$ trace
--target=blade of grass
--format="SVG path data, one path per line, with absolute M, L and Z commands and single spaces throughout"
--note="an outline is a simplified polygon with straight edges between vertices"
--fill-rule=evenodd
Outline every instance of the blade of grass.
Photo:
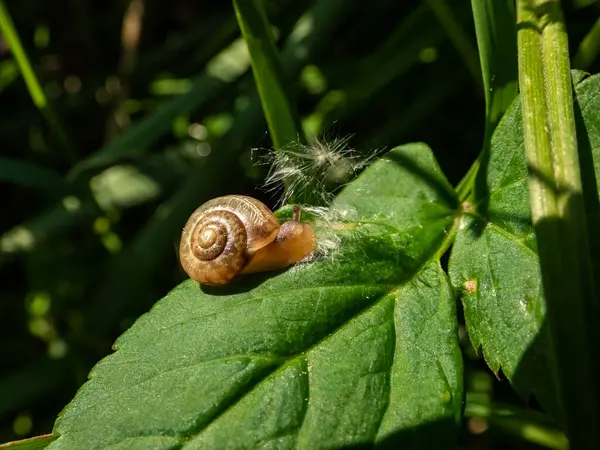
M 470 78 L 462 73 L 453 72 L 445 74 L 442 80 L 436 72 L 430 77 L 424 77 L 420 82 L 431 87 L 421 95 L 418 102 L 411 103 L 401 114 L 391 117 L 372 130 L 371 134 L 366 138 L 358 142 L 357 148 L 376 148 L 384 146 L 390 142 L 404 142 L 418 125 L 426 122 L 433 112 L 439 110 L 448 99 L 450 95 L 470 81 Z M 415 88 L 407 84 L 399 93 L 389 97 L 389 101 L 400 103 L 410 90 Z
M 572 4 L 575 9 L 579 9 L 584 8 L 598 1 L 599 0 L 572 0 Z
M 29 220 L 0 235 L 0 266 L 17 254 L 31 252 L 41 243 L 69 231 L 72 227 L 80 225 L 87 220 L 90 224 L 99 211 L 94 206 L 93 202 L 81 201 L 78 197 L 68 196 L 60 202 Z
M 447 34 L 472 76 L 474 81 L 481 86 L 482 79 L 481 72 L 478 62 L 477 54 L 470 39 L 461 25 L 457 20 L 452 10 L 445 0 L 428 0 L 429 5 L 438 20 L 445 30 Z
M 0 180 L 12 183 L 23 187 L 32 188 L 46 195 L 61 198 L 69 194 L 70 189 L 59 174 L 47 168 L 36 166 L 32 164 L 10 158 L 0 157 Z
M 513 436 L 519 439 L 557 450 L 568 450 L 568 442 L 566 437 L 547 416 L 532 410 L 525 410 L 512 405 L 490 404 L 485 401 L 481 401 L 480 394 L 476 393 L 468 393 L 465 408 L 465 417 L 483 419 L 488 423 L 492 432 L 496 430 L 506 436 Z
M 491 135 L 500 119 L 517 95 L 517 82 L 516 33 L 514 3 L 509 0 L 473 0 L 471 2 L 479 52 L 486 102 L 486 124 L 489 128 L 485 133 Z
M 572 67 L 586 71 L 596 59 L 600 53 L 600 16 L 596 22 L 580 44 L 577 52 L 572 60 Z
M 31 253 L 37 246 L 66 233 L 72 232 L 73 228 L 90 226 L 94 219 L 116 209 L 120 211 L 146 203 L 154 198 L 150 191 L 155 187 L 162 193 L 169 192 L 194 170 L 186 156 L 184 145 L 183 147 L 145 156 L 131 165 L 117 165 L 110 167 L 91 178 L 86 185 L 87 193 L 82 193 L 82 188 L 77 190 L 71 185 L 65 184 L 60 177 L 55 181 L 60 181 L 68 192 L 62 196 L 62 188 L 57 186 L 50 187 L 43 185 L 44 192 L 61 198 L 60 202 L 47 210 L 5 232 L 0 235 L 0 266 L 17 255 Z M 41 177 L 30 170 L 23 184 L 37 186 Z M 0 157 L 0 179 L 4 178 L 2 172 L 8 167 Z
M 199 22 L 179 38 L 166 40 L 159 48 L 154 48 L 146 53 L 140 53 L 139 61 L 135 69 L 135 74 L 153 73 L 168 67 L 177 59 L 186 58 L 187 63 L 194 67 L 201 67 L 209 60 L 232 43 L 239 34 L 238 24 L 233 15 L 222 22 L 209 25 L 215 29 L 207 35 L 205 23 Z
M 444 38 L 444 33 L 432 19 L 432 11 L 426 4 L 422 4 L 399 22 L 395 29 L 385 41 L 375 52 L 356 62 L 343 66 L 337 65 L 331 68 L 323 67 L 326 78 L 341 87 L 330 93 L 336 97 L 332 103 L 331 96 L 325 96 L 316 110 L 322 110 L 320 121 L 325 124 L 350 120 L 353 117 L 362 115 L 366 105 L 385 88 L 400 77 L 408 72 L 420 62 L 420 55 L 423 49 L 439 46 Z
M 39 109 L 55 136 L 68 162 L 75 163 L 77 157 L 73 146 L 67 134 L 63 125 L 54 111 L 45 94 L 35 73 L 20 39 L 9 12 L 5 5 L 3 0 L 0 0 L 0 30 L 7 42 L 22 74 L 28 90 L 34 104 Z
M 120 81 L 112 100 L 112 110 L 109 116 L 106 127 L 105 134 L 109 139 L 119 134 L 125 127 L 130 125 L 131 121 L 131 117 L 123 106 L 124 102 L 129 99 L 131 90 L 132 75 L 138 60 L 139 46 L 142 33 L 145 5 L 144 0 L 130 0 L 123 17 L 121 32 L 121 53 L 118 71 L 118 77 Z
M 517 0 L 519 80 L 523 110 L 524 140 L 529 169 L 529 184 L 532 218 L 536 234 L 544 289 L 547 305 L 547 319 L 558 391 L 564 410 L 564 422 L 572 450 L 600 448 L 600 431 L 597 426 L 600 420 L 595 357 L 593 347 L 598 343 L 590 325 L 597 326 L 598 317 L 595 313 L 596 289 L 591 273 L 592 264 L 589 249 L 573 107 L 567 35 L 559 0 Z
M 0 445 L 0 449 L 5 450 L 41 450 L 47 447 L 51 443 L 57 439 L 58 439 L 58 435 L 49 434 L 43 435 L 18 441 L 9 442 L 5 444 Z
M 498 122 L 517 94 L 517 68 L 515 14 L 513 0 L 471 0 L 475 28 L 477 39 L 486 107 L 486 119 L 484 140 L 482 154 L 487 151 L 494 130 Z M 456 188 L 461 201 L 465 201 L 473 189 L 482 157 L 481 154 Z
M 167 102 L 158 107 L 156 111 L 130 127 L 91 156 L 75 166 L 68 175 L 69 179 L 75 179 L 87 170 L 103 167 L 125 159 L 138 157 L 144 154 L 149 146 L 172 129 L 172 123 L 175 117 L 189 112 L 219 95 L 227 85 L 221 81 L 207 74 L 202 74 L 194 81 L 190 91 Z
M 7 87 L 13 83 L 17 79 L 19 74 L 19 70 L 15 61 L 11 58 L 0 62 L 0 94 Z
M 249 64 L 247 53 L 240 50 L 241 39 L 236 41 L 220 53 L 208 63 L 206 71 L 193 80 L 191 88 L 186 94 L 180 95 L 160 105 L 154 112 L 130 127 L 91 156 L 75 166 L 69 174 L 69 178 L 74 179 L 87 170 L 102 167 L 124 159 L 138 157 L 146 152 L 149 146 L 172 129 L 172 122 L 177 116 L 186 114 L 200 107 L 223 93 L 228 87 L 232 86 L 232 82 L 245 73 Z
M 275 148 L 280 149 L 299 139 L 304 141 L 298 115 L 292 102 L 285 76 L 268 22 L 259 0 L 234 0 L 233 2 L 238 22 L 250 54 L 252 69 L 266 119 Z

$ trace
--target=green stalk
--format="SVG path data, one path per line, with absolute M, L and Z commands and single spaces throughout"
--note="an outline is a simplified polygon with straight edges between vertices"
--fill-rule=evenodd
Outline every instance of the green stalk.
M 517 92 L 517 70 L 514 2 L 510 0 L 471 0 L 474 22 L 478 45 L 486 106 L 486 134 L 491 136 L 497 124 L 516 96 Z
M 568 444 L 566 436 L 556 428 L 547 416 L 530 409 L 522 409 L 512 405 L 490 404 L 482 401 L 479 394 L 471 393 L 467 395 L 464 416 L 471 418 L 482 418 L 490 425 L 490 431 L 513 437 L 521 440 L 535 443 L 542 446 L 556 450 L 568 450 Z
M 524 140 L 529 169 L 529 185 L 532 219 L 538 244 L 544 290 L 547 304 L 547 330 L 550 336 L 554 374 L 557 384 L 559 398 L 564 409 L 564 421 L 572 450 L 600 448 L 599 407 L 593 346 L 596 342 L 590 324 L 595 322 L 593 315 L 596 292 L 591 272 L 591 257 L 589 249 L 574 118 L 567 35 L 559 0 L 517 0 L 519 81 L 523 111 Z
M 460 202 L 468 200 L 473 192 L 480 165 L 480 155 L 474 162 L 471 166 L 468 171 L 458 184 L 455 189 L 458 198 Z
M 21 72 L 34 104 L 40 109 L 46 108 L 48 103 L 42 88 L 39 83 L 20 40 L 9 13 L 5 5 L 3 0 L 0 0 L 0 29 L 8 44 Z
M 12 20 L 3 0 L 0 0 L 0 31 L 6 40 L 22 74 L 28 90 L 33 102 L 43 115 L 70 163 L 74 163 L 77 159 L 75 155 L 74 148 L 58 118 L 50 105 L 37 77 L 28 58 Z
M 593 63 L 600 53 L 600 17 L 596 22 L 580 44 L 577 52 L 573 58 L 572 63 L 573 67 L 578 69 L 585 70 Z
M 280 149 L 302 138 L 302 130 L 298 116 L 291 100 L 287 82 L 268 22 L 260 0 L 234 0 L 233 3 L 240 28 L 249 50 L 254 77 L 273 143 L 276 149 Z
M 512 0 L 471 0 L 475 28 L 481 69 L 481 74 L 486 105 L 486 117 L 484 141 L 481 153 L 456 189 L 460 201 L 467 200 L 474 189 L 480 164 L 486 171 L 487 154 L 493 133 L 500 119 L 517 95 L 517 74 L 516 37 L 514 3 Z M 486 197 L 486 192 L 479 192 L 479 197 Z M 485 186 L 484 182 L 476 184 Z

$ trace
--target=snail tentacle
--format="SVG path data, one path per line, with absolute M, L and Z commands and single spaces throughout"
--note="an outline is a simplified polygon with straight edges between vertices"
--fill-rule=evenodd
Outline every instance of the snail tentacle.
M 225 284 L 238 274 L 280 269 L 299 261 L 312 252 L 316 245 L 314 233 L 310 225 L 297 222 L 300 214 L 294 213 L 294 220 L 287 222 L 281 227 L 278 220 L 266 206 L 257 200 L 247 196 L 225 196 L 208 201 L 194 212 L 184 227 L 180 247 L 180 258 L 183 269 L 193 279 L 207 285 Z

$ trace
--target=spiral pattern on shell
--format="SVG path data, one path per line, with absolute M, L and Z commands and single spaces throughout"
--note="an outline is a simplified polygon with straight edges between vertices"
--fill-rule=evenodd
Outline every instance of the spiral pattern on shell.
M 182 262 L 185 271 L 193 278 L 204 284 L 213 285 L 225 283 L 238 274 L 245 267 L 247 260 L 247 233 L 245 225 L 237 215 L 227 210 L 215 210 L 204 212 L 195 223 L 188 223 L 184 232 L 185 238 L 182 242 L 181 254 L 188 255 Z M 191 251 L 186 251 L 185 246 Z
M 212 285 L 224 284 L 245 270 L 258 251 L 273 242 L 280 228 L 279 221 L 263 203 L 253 198 L 240 195 L 228 195 L 209 200 L 194 211 L 188 220 L 183 230 L 180 246 L 180 261 L 185 272 L 193 279 L 203 284 Z

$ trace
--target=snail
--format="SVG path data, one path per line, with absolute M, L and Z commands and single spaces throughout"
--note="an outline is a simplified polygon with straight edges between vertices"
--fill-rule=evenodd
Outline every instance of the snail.
M 311 226 L 305 223 L 300 223 L 300 208 L 294 207 L 293 220 L 280 224 L 278 220 L 266 205 L 253 198 L 240 195 L 230 195 L 213 199 L 205 203 L 195 210 L 188 220 L 183 230 L 180 246 L 180 259 L 182 267 L 191 278 L 205 285 L 218 285 L 226 283 L 239 274 L 276 270 L 284 268 L 301 260 L 313 252 L 316 246 L 315 233 Z

